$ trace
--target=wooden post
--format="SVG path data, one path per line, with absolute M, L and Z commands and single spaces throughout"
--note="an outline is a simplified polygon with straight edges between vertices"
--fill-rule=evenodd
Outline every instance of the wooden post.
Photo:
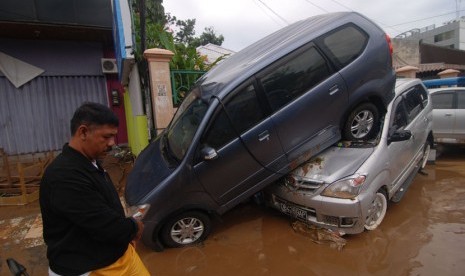
M 27 204 L 27 191 L 25 183 L 24 171 L 23 167 L 21 163 L 18 163 L 17 165 L 19 177 L 19 181 L 21 192 L 21 200 L 22 204 Z
M 3 158 L 3 162 L 4 170 L 6 175 L 7 183 L 8 184 L 11 186 L 12 186 L 11 176 L 11 172 L 10 170 L 8 157 L 6 153 L 3 149 L 4 148 L 0 148 L 0 154 L 1 154 Z
M 174 112 L 172 96 L 172 89 L 171 85 L 169 63 L 174 54 L 170 51 L 165 49 L 156 49 L 149 49 L 144 52 L 144 57 L 148 60 L 148 64 L 150 75 L 150 79 L 152 98 L 152 106 L 154 119 L 154 123 L 157 133 L 158 134 L 166 128 L 172 119 Z

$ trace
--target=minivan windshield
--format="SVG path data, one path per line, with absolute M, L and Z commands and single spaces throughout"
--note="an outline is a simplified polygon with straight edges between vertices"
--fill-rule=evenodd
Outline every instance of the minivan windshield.
M 166 133 L 167 143 L 168 149 L 172 155 L 178 160 L 182 160 L 192 141 L 193 136 L 196 132 L 198 127 L 204 116 L 208 106 L 200 97 L 200 93 L 199 88 L 194 88 L 185 98 L 179 107 Z

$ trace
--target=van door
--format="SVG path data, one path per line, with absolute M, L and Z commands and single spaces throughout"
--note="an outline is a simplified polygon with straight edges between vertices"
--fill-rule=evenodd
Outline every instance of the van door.
M 391 185 L 394 186 L 394 191 L 405 181 L 412 171 L 422 155 L 424 145 L 428 134 L 427 130 L 428 120 L 425 113 L 424 108 L 427 102 L 427 95 L 421 85 L 417 85 L 396 99 L 393 106 L 394 114 L 391 119 L 391 124 L 389 130 L 391 135 L 393 131 L 400 130 L 409 130 L 412 135 L 410 139 L 406 141 L 392 142 L 388 147 L 390 148 L 388 152 L 393 155 L 388 160 L 394 160 L 389 166 L 391 174 L 394 178 Z
M 252 81 L 248 83 L 235 91 L 220 105 L 210 124 L 202 136 L 199 151 L 206 147 L 216 149 L 217 157 L 212 160 L 203 160 L 197 157 L 197 162 L 194 166 L 195 173 L 206 190 L 221 206 L 235 199 L 240 200 L 251 195 L 262 188 L 267 183 L 266 179 L 273 176 L 274 172 L 285 166 L 286 160 L 273 123 L 265 114 L 257 97 L 255 87 Z
M 461 143 L 465 143 L 465 91 L 463 90 L 458 90 L 456 91 L 457 99 L 456 121 L 455 123 L 454 130 L 454 137 Z
M 297 158 L 304 155 L 306 160 L 340 139 L 340 128 L 341 118 L 347 108 L 348 100 L 346 86 L 341 76 L 333 70 L 316 46 L 311 44 L 297 51 L 291 56 L 277 62 L 258 77 L 273 113 L 272 117 L 274 122 L 285 153 L 289 155 L 289 162 L 293 162 Z
M 454 108 L 454 93 L 451 91 L 446 91 L 442 92 L 438 92 L 431 95 L 433 106 L 433 118 L 434 116 L 433 129 L 434 137 L 438 142 L 443 142 L 449 138 L 451 138 L 452 134 L 454 131 L 454 126 L 456 118 L 456 111 Z

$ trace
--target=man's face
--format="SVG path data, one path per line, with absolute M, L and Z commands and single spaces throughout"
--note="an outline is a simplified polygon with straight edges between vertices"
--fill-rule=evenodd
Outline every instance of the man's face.
M 83 145 L 84 150 L 88 158 L 95 159 L 100 159 L 104 158 L 107 152 L 110 151 L 115 144 L 115 137 L 117 133 L 117 127 L 109 125 L 103 125 L 99 126 L 93 125 L 88 127 L 87 133 L 85 141 Z

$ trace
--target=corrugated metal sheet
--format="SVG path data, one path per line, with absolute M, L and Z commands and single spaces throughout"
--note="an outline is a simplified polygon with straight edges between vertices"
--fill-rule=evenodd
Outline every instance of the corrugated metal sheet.
M 4 77 L 0 77 L 0 147 L 4 149 L 7 154 L 20 154 L 62 149 L 64 143 L 68 141 L 70 137 L 69 123 L 75 109 L 85 101 L 92 101 L 108 105 L 104 76 L 47 76 L 49 77 L 39 77 L 17 89 Z

